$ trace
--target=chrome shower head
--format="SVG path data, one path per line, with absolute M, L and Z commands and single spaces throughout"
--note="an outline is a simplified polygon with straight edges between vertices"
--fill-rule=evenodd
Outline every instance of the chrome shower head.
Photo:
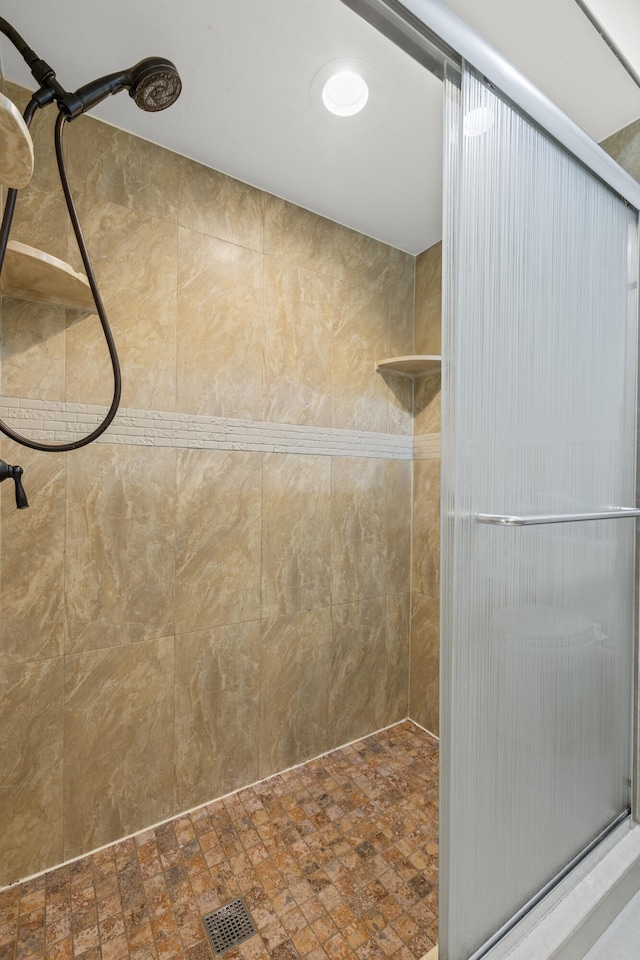
M 129 69 L 100 78 L 89 83 L 78 89 L 72 96 L 76 101 L 70 105 L 72 116 L 87 112 L 108 96 L 126 89 L 139 107 L 148 112 L 160 111 L 172 105 L 180 94 L 182 86 L 177 69 L 172 62 L 161 58 L 147 58 Z

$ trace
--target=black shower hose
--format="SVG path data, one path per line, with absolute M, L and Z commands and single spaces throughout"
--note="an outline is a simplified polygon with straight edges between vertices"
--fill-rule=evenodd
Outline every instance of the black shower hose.
M 69 185 L 63 150 L 63 135 L 65 124 L 70 118 L 60 109 L 55 128 L 55 148 L 60 179 L 66 202 L 67 208 L 108 349 L 113 371 L 114 390 L 112 402 L 104 419 L 92 432 L 77 440 L 68 443 L 50 444 L 23 437 L 0 420 L 0 432 L 17 443 L 38 451 L 51 452 L 65 452 L 81 448 L 93 442 L 105 432 L 115 417 L 120 401 L 122 388 L 120 367 L 114 340 L 88 252 Z M 3 219 L 0 228 L 0 272 L 4 261 L 18 190 L 10 189 L 7 194 Z M 24 119 L 28 129 L 36 111 L 42 105 L 34 97 L 29 103 L 24 113 Z

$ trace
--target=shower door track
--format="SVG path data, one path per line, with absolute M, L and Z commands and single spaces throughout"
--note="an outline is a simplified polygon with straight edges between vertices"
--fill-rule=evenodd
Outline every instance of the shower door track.
M 602 856 L 606 851 L 603 846 L 624 824 L 631 825 L 631 813 L 629 807 L 622 812 L 558 873 L 510 918 L 495 934 L 470 956 L 468 960 L 482 960 L 529 915 L 535 920 L 532 912 L 537 907 L 548 897 L 552 897 L 554 892 L 593 852 L 599 849 Z

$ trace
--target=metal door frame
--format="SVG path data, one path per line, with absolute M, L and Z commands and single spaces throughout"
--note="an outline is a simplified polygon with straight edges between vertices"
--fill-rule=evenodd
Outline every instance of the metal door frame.
M 640 208 L 640 184 L 625 171 L 575 123 L 461 18 L 438 0 L 341 0 L 345 4 L 433 74 L 444 80 L 445 73 L 460 72 L 463 60 L 479 72 L 542 130 L 638 212 Z M 633 820 L 640 823 L 640 700 L 638 664 L 640 653 L 640 614 L 638 610 L 638 586 L 637 579 L 634 606 L 635 629 L 631 727 L 631 807 Z M 507 524 L 554 522 L 558 518 L 482 517 L 481 521 Z M 636 523 L 636 578 L 640 565 L 640 519 Z M 640 448 L 639 444 L 636 475 L 640 479 Z M 636 492 L 636 507 L 640 507 L 640 491 Z M 625 509 L 623 516 L 636 515 Z M 443 771 L 446 778 L 446 758 Z
M 640 184 L 625 171 L 574 122 L 460 17 L 438 0 L 362 0 L 340 0 L 439 78 L 443 79 L 445 64 L 459 69 L 463 60 L 473 67 L 544 131 L 636 210 L 640 212 Z

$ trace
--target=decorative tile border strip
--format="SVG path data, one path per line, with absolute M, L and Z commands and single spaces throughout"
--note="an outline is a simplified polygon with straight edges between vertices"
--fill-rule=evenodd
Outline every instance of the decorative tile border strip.
M 439 459 L 441 455 L 441 435 L 439 434 L 430 434 L 418 435 L 413 438 L 413 459 L 418 460 Z
M 408 460 L 412 459 L 412 437 L 391 434 L 195 415 L 128 408 L 121 408 L 107 431 L 98 441 L 104 443 L 183 448 L 230 450 Z M 30 439 L 40 439 L 46 442 L 67 442 L 91 431 L 103 419 L 107 408 L 102 406 L 4 397 L 0 396 L 0 416 L 11 427 Z

